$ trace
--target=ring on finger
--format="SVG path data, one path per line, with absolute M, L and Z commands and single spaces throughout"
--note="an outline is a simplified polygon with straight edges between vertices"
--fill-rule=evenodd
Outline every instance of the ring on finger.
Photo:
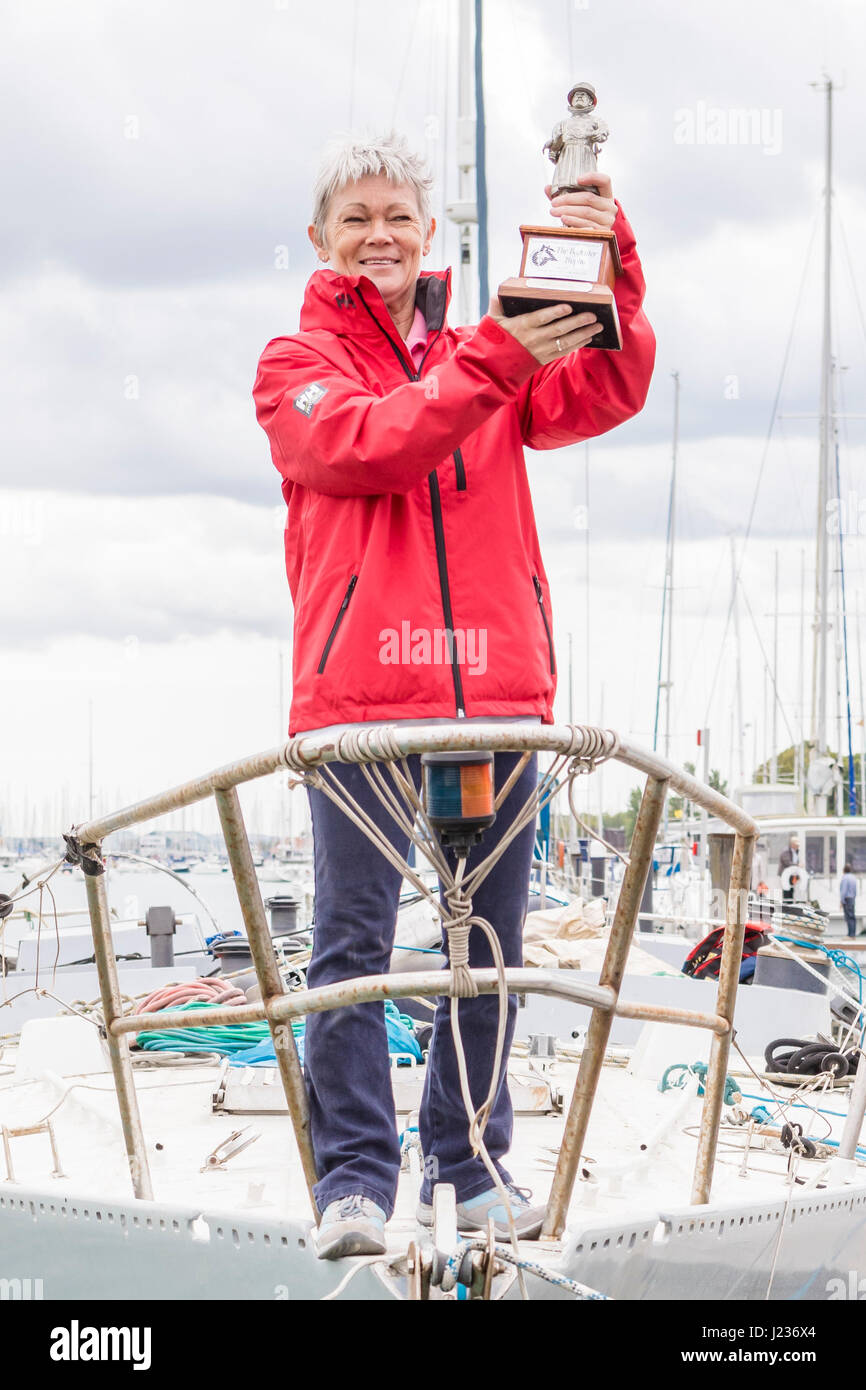
M 557 353 L 561 353 L 563 349 L 562 348 L 561 342 L 558 336 L 555 341 L 556 343 L 556 347 Z

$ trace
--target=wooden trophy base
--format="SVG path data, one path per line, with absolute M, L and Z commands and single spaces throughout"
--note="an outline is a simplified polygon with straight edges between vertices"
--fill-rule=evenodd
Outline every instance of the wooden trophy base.
M 622 337 L 613 289 L 615 278 L 622 270 L 615 233 L 556 227 L 520 226 L 524 244 L 520 274 L 503 282 L 498 291 L 504 314 L 511 317 L 555 304 L 569 304 L 573 313 L 593 312 L 604 329 L 585 346 L 613 350 L 622 349 Z

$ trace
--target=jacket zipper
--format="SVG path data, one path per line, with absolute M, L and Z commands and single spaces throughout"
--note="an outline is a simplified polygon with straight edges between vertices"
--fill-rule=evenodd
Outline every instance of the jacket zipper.
M 441 333 L 441 329 L 436 330 L 432 340 L 428 344 L 417 372 L 410 371 L 402 351 L 378 320 L 356 286 L 356 292 L 361 303 L 368 314 L 389 342 L 403 369 L 409 379 L 415 381 L 421 380 L 421 372 L 431 349 L 436 339 Z M 455 469 L 457 490 L 463 492 L 467 491 L 466 471 L 461 449 L 457 448 L 453 454 Z
M 357 583 L 358 575 L 352 575 L 346 592 L 339 609 L 336 619 L 330 632 L 323 650 L 317 670 L 317 674 L 323 673 L 332 646 L 335 640 Z
M 549 662 L 551 675 L 556 675 L 553 642 L 548 617 L 544 606 L 543 593 L 541 585 L 537 575 L 533 575 L 533 581 L 537 600 L 543 621 L 546 634 L 549 654 Z
M 466 491 L 466 475 L 462 452 L 459 448 L 454 453 L 457 488 L 458 491 Z
M 437 474 L 434 469 L 428 476 L 437 563 L 444 620 L 451 644 L 452 655 L 451 666 L 455 697 L 457 718 L 465 718 L 465 700 L 456 645 L 453 639 L 454 626 L 448 573 L 440 490 Z M 391 346 L 409 380 L 417 381 L 421 380 L 421 371 L 415 372 L 410 369 L 400 349 L 366 303 L 360 290 L 356 289 L 360 301 L 369 315 L 377 325 Z M 466 483 L 462 455 L 459 449 L 454 454 L 456 464 L 459 457 L 458 488 L 465 490 Z M 420 365 L 421 370 L 434 343 L 441 332 L 440 328 L 429 343 Z
M 456 645 L 453 639 L 454 626 L 447 566 L 440 490 L 438 478 L 434 470 L 428 476 L 428 483 L 430 494 L 442 603 L 446 629 L 451 644 L 452 656 L 451 668 L 454 687 L 458 718 L 465 717 L 465 704 L 462 680 Z

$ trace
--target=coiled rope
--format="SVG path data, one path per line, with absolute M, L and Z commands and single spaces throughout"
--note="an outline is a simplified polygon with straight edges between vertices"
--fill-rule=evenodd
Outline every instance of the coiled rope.
M 840 1052 L 835 1044 L 824 1038 L 812 1039 L 780 1038 L 769 1043 L 765 1049 L 764 1058 L 768 1072 L 783 1075 L 816 1076 L 826 1073 L 838 1079 L 856 1072 L 861 1054 L 859 1048 L 854 1047 Z

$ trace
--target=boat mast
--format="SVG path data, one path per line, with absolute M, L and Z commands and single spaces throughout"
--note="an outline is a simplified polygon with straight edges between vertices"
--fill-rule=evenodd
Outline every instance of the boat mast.
M 798 690 L 799 719 L 798 728 L 799 739 L 795 767 L 795 785 L 798 789 L 798 809 L 805 809 L 804 795 L 806 754 L 805 739 L 805 622 L 806 551 L 801 548 L 800 604 L 799 617 L 799 657 Z
M 669 553 L 666 566 L 669 591 L 668 620 L 668 638 L 666 684 L 665 758 L 670 759 L 671 728 L 672 650 L 673 597 L 673 568 L 675 533 L 675 496 L 678 446 L 680 381 L 678 372 L 673 372 L 674 388 L 674 410 L 672 459 L 671 503 L 669 525 Z
M 475 33 L 474 38 L 474 66 L 476 117 L 476 197 L 478 216 L 478 265 L 479 319 L 487 313 L 490 298 L 489 290 L 488 217 L 486 163 L 486 125 L 483 78 L 483 14 L 482 0 L 474 0 Z
M 93 769 L 93 702 L 92 697 L 88 703 L 88 802 L 90 819 L 94 819 L 94 792 Z
M 670 758 L 670 725 L 672 669 L 673 563 L 674 553 L 676 484 L 679 418 L 679 372 L 672 372 L 675 387 L 671 477 L 667 526 L 665 568 L 660 635 L 656 704 L 653 739 L 653 751 L 657 751 L 661 697 L 662 691 L 666 691 L 665 737 L 664 757 Z M 667 631 L 667 644 L 666 679 L 662 681 L 662 671 Z M 665 833 L 667 829 L 667 812 L 665 812 Z
M 775 786 L 778 780 L 778 551 L 777 549 L 773 591 L 773 692 L 771 692 L 771 701 L 773 701 L 773 732 L 770 736 L 770 780 Z
M 736 743 L 738 759 L 738 768 L 739 784 L 744 786 L 745 780 L 744 726 L 743 719 L 741 665 L 741 652 L 738 607 L 738 580 L 734 537 L 731 537 L 732 593 L 732 609 L 735 643 L 735 678 L 737 734 Z
M 825 92 L 826 104 L 824 210 L 823 320 L 822 329 L 819 435 L 819 474 L 816 554 L 816 581 L 813 653 L 812 712 L 812 739 L 815 756 L 823 756 L 827 750 L 827 666 L 829 549 L 827 531 L 827 506 L 829 491 L 830 434 L 832 422 L 831 287 L 832 137 L 832 80 L 825 77 L 822 83 L 815 85 Z M 826 814 L 826 796 L 814 796 L 814 813 Z
M 860 614 L 858 608 L 857 615 L 857 643 L 860 701 L 861 750 L 860 757 L 860 775 L 861 789 L 859 810 L 860 814 L 866 814 L 866 702 L 864 696 L 862 654 L 860 635 Z
M 458 108 L 456 150 L 458 169 L 458 199 L 446 206 L 446 215 L 459 229 L 458 310 L 460 324 L 473 322 L 473 295 L 474 275 L 472 225 L 478 223 L 478 206 L 476 190 L 476 173 L 479 132 L 473 88 L 473 74 L 476 68 L 476 60 L 473 44 L 473 0 L 458 0 L 459 6 Z M 478 26 L 478 42 L 480 46 L 481 0 L 474 0 L 474 8 Z M 483 140 L 483 117 L 480 136 Z M 477 64 L 480 69 L 480 47 Z M 483 114 L 483 95 L 481 110 Z

